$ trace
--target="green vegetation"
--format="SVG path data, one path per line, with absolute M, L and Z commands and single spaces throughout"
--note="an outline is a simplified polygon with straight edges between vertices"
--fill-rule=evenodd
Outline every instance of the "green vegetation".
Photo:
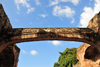
M 54 63 L 54 67 L 71 67 L 77 63 L 78 61 L 78 59 L 76 57 L 77 48 L 71 48 L 73 49 L 66 48 L 63 52 L 59 52 L 60 54 L 60 56 L 58 62 L 56 62 Z

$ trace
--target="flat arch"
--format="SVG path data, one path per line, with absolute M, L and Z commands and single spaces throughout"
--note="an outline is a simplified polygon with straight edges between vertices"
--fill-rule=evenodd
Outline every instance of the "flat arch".
M 60 37 L 56 38 L 58 37 L 54 38 L 48 38 L 50 37 L 46 38 L 33 38 L 21 39 L 10 41 L 1 45 L 0 48 L 0 52 L 4 49 L 9 45 L 11 44 L 23 42 L 35 41 L 39 41 L 52 40 L 58 40 L 69 41 L 73 41 L 84 42 L 89 44 L 93 46 L 95 45 L 95 43 L 91 41 L 85 40 L 87 39 L 74 38 L 64 38 Z
M 48 40 L 58 40 L 71 41 L 75 41 L 84 42 L 89 44 L 94 45 L 94 39 L 92 38 L 94 38 L 93 34 L 94 36 L 94 31 L 90 30 L 92 29 L 86 28 L 19 28 L 15 29 L 6 29 L 3 31 L 2 32 L 3 37 L 2 35 L 1 38 L 2 42 L 1 40 L 0 52 L 9 45 L 11 44 L 23 42 L 33 41 Z M 97 35 L 97 33 L 95 36 L 96 39 Z M 8 30 L 6 33 L 5 30 Z
M 96 44 L 93 42 L 85 39 L 77 38 L 67 38 L 58 37 L 54 38 L 32 38 L 22 39 L 14 40 L 7 43 L 11 44 L 24 42 L 35 41 L 39 41 L 52 40 L 58 40 L 67 41 L 71 41 L 84 42 L 92 45 Z

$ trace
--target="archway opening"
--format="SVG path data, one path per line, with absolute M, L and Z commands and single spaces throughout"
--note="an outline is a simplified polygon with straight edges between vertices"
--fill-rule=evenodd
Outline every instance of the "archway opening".
M 41 64 L 41 67 L 53 67 L 54 63 L 57 62 L 60 55 L 59 52 L 63 52 L 66 48 L 75 48 L 73 47 L 77 48 L 83 43 L 81 42 L 68 41 L 64 41 L 58 40 L 60 41 L 56 40 L 52 40 L 48 41 L 35 41 L 29 42 L 17 43 L 17 46 L 21 49 L 19 57 L 18 67 L 24 67 L 22 66 L 27 67 L 27 66 L 30 67 L 40 67 Z
M 93 61 L 94 61 L 98 60 L 99 56 L 98 58 L 99 52 L 94 46 L 90 46 L 86 49 L 84 57 L 86 58 L 84 59 L 89 59 Z

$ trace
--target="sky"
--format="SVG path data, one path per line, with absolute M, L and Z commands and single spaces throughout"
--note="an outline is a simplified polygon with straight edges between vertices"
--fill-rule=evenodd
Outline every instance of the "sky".
M 13 28 L 86 28 L 90 19 L 97 13 L 100 11 L 100 0 L 0 0 L 0 4 L 1 2 L 3 6 L 5 11 L 8 16 L 10 20 L 10 22 Z M 20 52 L 18 64 L 18 67 L 53 67 L 54 62 L 57 62 L 60 55 L 58 52 L 62 52 L 67 48 L 77 48 L 83 43 L 81 42 L 70 41 L 52 40 L 47 40 L 45 41 L 32 41 L 28 42 L 16 43 L 16 45 L 20 48 Z

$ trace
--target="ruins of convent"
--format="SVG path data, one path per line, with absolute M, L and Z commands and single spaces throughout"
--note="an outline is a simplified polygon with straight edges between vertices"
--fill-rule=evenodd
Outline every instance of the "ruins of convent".
M 12 28 L 12 24 L 11 26 L 9 19 L 6 14 L 3 8 L 2 4 L 0 4 L 0 67 L 17 67 L 18 59 L 20 50 L 21 49 L 16 46 L 16 43 L 32 41 L 50 40 L 59 40 L 70 41 L 74 41 L 85 42 L 78 48 L 77 53 L 77 59 L 79 60 L 81 67 L 100 67 L 100 13 L 96 14 L 95 15 L 90 21 L 88 26 L 86 27 L 88 28 Z

